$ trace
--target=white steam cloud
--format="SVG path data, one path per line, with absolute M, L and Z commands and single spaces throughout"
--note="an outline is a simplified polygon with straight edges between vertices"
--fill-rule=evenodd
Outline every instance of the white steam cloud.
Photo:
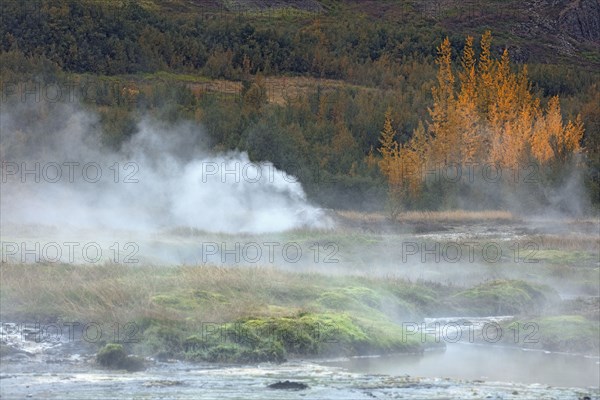
M 101 146 L 97 119 L 88 112 L 64 106 L 55 108 L 54 114 L 44 126 L 28 126 L 26 134 L 20 129 L 25 112 L 3 113 L 1 123 L 2 189 L 0 207 L 4 228 L 13 225 L 45 225 L 63 229 L 67 228 L 155 232 L 184 227 L 208 232 L 241 233 L 279 232 L 297 228 L 327 228 L 330 223 L 319 208 L 309 204 L 300 183 L 293 177 L 273 167 L 271 163 L 252 164 L 245 153 L 210 154 L 200 127 L 191 123 L 172 126 L 150 119 L 143 120 L 138 126 L 138 130 L 118 153 Z

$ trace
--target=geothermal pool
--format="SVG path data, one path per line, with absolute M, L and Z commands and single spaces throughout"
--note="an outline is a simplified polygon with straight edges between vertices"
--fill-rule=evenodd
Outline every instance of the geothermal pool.
M 202 365 L 177 362 L 156 364 L 144 372 L 126 373 L 103 371 L 90 366 L 85 357 L 59 362 L 25 360 L 4 362 L 0 379 L 0 393 L 3 399 L 24 398 L 52 398 L 73 399 L 90 398 L 181 399 L 204 398 L 235 399 L 291 399 L 300 398 L 323 399 L 371 399 L 375 398 L 434 399 L 461 398 L 527 399 L 550 398 L 567 399 L 600 398 L 598 387 L 598 360 L 566 355 L 500 349 L 488 347 L 452 345 L 445 351 L 426 354 L 422 356 L 410 355 L 323 361 L 290 361 L 279 365 L 269 364 L 238 366 Z M 305 383 L 310 387 L 301 391 L 268 389 L 269 384 L 286 380 Z M 489 360 L 482 365 L 472 363 L 483 358 Z
M 7 341 L 4 333 L 3 342 L 23 351 L 3 357 L 0 366 L 0 394 L 2 399 L 26 398 L 99 399 L 120 398 L 143 399 L 186 399 L 207 398 L 230 399 L 371 399 L 375 398 L 434 399 L 463 398 L 476 399 L 586 399 L 600 399 L 600 361 L 598 357 L 551 352 L 461 341 L 456 343 L 446 342 L 446 348 L 427 351 L 423 354 L 409 354 L 315 360 L 291 360 L 282 364 L 235 365 L 197 364 L 177 361 L 159 362 L 149 359 L 147 371 L 131 373 L 103 370 L 94 365 L 94 353 L 75 342 L 46 346 L 31 342 Z M 148 256 L 164 265 L 202 262 L 208 237 L 211 245 L 223 246 L 225 241 L 254 242 L 256 237 L 232 238 L 228 235 L 189 234 L 158 235 L 144 238 L 121 236 L 119 241 L 122 258 L 132 250 L 124 245 L 133 240 L 139 247 L 140 263 Z M 300 267 L 321 272 L 369 274 L 399 272 L 394 264 L 376 271 L 361 263 L 356 250 L 344 248 L 343 241 L 335 255 L 341 262 L 310 264 L 315 256 L 312 240 L 299 233 L 305 262 L 289 263 L 288 269 L 296 270 Z M 489 278 L 490 272 L 499 271 L 475 263 L 458 270 L 447 263 L 415 264 L 412 278 L 462 282 L 467 278 L 479 283 Z M 446 231 L 404 236 L 368 235 L 369 255 L 390 247 L 390 241 L 423 239 L 444 241 L 455 240 L 458 233 L 467 231 L 461 227 Z M 29 231 L 16 231 L 4 240 L 33 248 L 35 242 L 44 242 L 50 233 L 33 229 Z M 497 241 L 518 239 L 520 232 L 515 227 L 482 228 L 476 236 Z M 509 262 L 502 271 L 506 277 L 536 281 L 535 270 L 524 264 L 512 269 Z M 81 242 L 99 243 L 109 257 L 114 257 L 115 248 L 110 240 L 98 236 L 97 232 L 90 232 L 88 240 L 80 231 L 77 236 Z M 267 385 L 286 380 L 306 383 L 310 388 L 301 391 L 269 389 Z M 557 288 L 566 288 L 564 278 L 545 281 Z M 216 262 L 222 255 L 211 247 L 211 258 L 203 261 Z M 401 272 L 407 275 L 412 272 L 410 263 L 405 263 Z M 597 268 L 597 261 L 591 260 L 586 268 Z M 280 242 L 297 240 L 282 236 Z M 92 267 L 111 259 L 88 264 Z M 22 254 L 16 249 L 17 262 Z M 273 264 L 282 263 L 281 256 Z M 276 239 L 259 237 L 263 241 Z M 235 262 L 231 266 L 245 266 Z M 356 260 L 349 265 L 347 259 Z M 328 250 L 323 244 L 321 251 Z

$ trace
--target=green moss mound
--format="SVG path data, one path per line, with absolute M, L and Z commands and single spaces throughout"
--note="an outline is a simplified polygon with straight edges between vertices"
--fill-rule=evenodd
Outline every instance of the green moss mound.
M 600 352 L 600 327 L 598 321 L 590 320 L 578 315 L 559 315 L 553 316 L 536 318 L 529 321 L 515 321 L 507 325 L 505 331 L 511 333 L 505 338 L 505 342 L 509 341 L 523 347 L 534 348 L 546 350 L 593 355 L 599 356 Z M 519 336 L 515 337 L 514 332 L 520 327 Z
M 233 322 L 218 324 L 204 324 L 198 333 L 185 336 L 187 329 L 155 325 L 148 328 L 148 335 L 158 341 L 154 349 L 161 350 L 161 356 L 187 359 L 191 361 L 203 361 L 224 363 L 273 362 L 284 362 L 288 357 L 301 356 L 323 356 L 373 354 L 392 352 L 422 352 L 422 344 L 415 339 L 405 336 L 401 327 L 389 321 L 376 321 L 363 317 L 356 317 L 343 313 L 328 312 L 330 313 L 298 313 L 293 315 L 276 317 L 249 317 Z
M 414 306 L 395 293 L 385 290 L 376 291 L 366 287 L 351 286 L 323 292 L 315 301 L 314 305 L 324 310 L 332 310 L 348 312 L 352 313 L 353 315 L 368 316 L 374 319 L 388 320 L 389 319 L 396 320 L 409 319 L 414 320 L 420 314 Z
M 541 311 L 546 305 L 559 300 L 558 294 L 553 289 L 544 286 L 531 284 L 523 281 L 515 280 L 495 280 L 458 293 L 451 297 L 451 301 L 459 308 L 463 309 L 468 313 L 482 316 L 497 315 L 508 315 L 525 314 Z

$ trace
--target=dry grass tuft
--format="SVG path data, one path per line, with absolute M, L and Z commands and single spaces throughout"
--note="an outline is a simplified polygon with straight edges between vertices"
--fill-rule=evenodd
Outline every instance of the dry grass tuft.
M 48 319 L 62 318 L 83 321 L 107 321 L 124 323 L 145 317 L 159 319 L 184 320 L 190 317 L 204 321 L 220 322 L 260 313 L 272 304 L 274 294 L 285 296 L 291 288 L 301 288 L 305 285 L 320 286 L 322 277 L 291 273 L 271 268 L 230 268 L 204 265 L 173 267 L 107 265 L 96 266 L 3 264 L 0 270 L 0 288 L 1 312 L 4 319 L 15 317 L 21 318 Z
M 396 218 L 400 222 L 461 222 L 484 221 L 495 221 L 499 220 L 508 221 L 512 221 L 516 219 L 514 215 L 509 211 L 495 210 L 478 211 L 458 210 L 450 211 L 414 211 L 402 213 Z M 362 222 L 373 223 L 382 222 L 386 220 L 387 216 L 382 213 L 363 213 L 355 211 L 344 211 L 340 210 L 335 212 L 339 215 L 345 218 Z

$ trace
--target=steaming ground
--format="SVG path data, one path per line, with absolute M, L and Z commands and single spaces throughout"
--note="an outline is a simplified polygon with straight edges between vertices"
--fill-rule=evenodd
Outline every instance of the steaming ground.
M 74 106 L 53 105 L 40 126 L 31 105 L 6 106 L 0 120 L 0 155 L 3 161 L 0 203 L 2 252 L 3 261 L 21 262 L 58 261 L 80 264 L 96 264 L 106 262 L 165 265 L 208 264 L 231 266 L 273 266 L 293 271 L 383 276 L 391 275 L 405 278 L 468 286 L 494 279 L 518 279 L 549 284 L 566 296 L 597 295 L 597 285 L 591 283 L 598 273 L 598 224 L 518 220 L 499 224 L 492 220 L 470 223 L 420 222 L 396 226 L 388 223 L 363 223 L 311 205 L 298 181 L 267 162 L 252 164 L 245 153 L 213 154 L 199 126 L 191 124 L 171 125 L 148 118 L 138 124 L 137 131 L 117 152 L 102 145 L 97 116 Z M 577 282 L 563 280 L 566 270 L 536 263 L 514 262 L 511 243 L 520 240 L 533 241 L 541 250 L 548 235 L 556 235 L 569 246 L 571 242 L 594 256 L 568 273 L 577 275 Z M 444 251 L 436 250 L 423 261 L 424 245 L 471 241 L 480 243 L 475 261 L 469 260 L 466 251 L 459 262 L 435 259 Z M 503 245 L 505 253 L 497 263 L 481 261 L 481 246 L 489 242 Z M 402 246 L 411 242 L 418 246 L 410 249 Z M 590 243 L 589 248 L 581 248 L 581 242 Z
M 321 210 L 308 202 L 300 184 L 268 163 L 252 164 L 244 153 L 211 154 L 198 128 L 191 125 L 170 126 L 148 119 L 139 124 L 136 134 L 118 151 L 108 151 L 100 143 L 96 117 L 78 109 L 62 108 L 45 127 L 21 126 L 28 121 L 22 110 L 6 113 L 1 120 L 2 194 L 0 200 L 2 253 L 11 262 L 34 262 L 36 256 L 52 257 L 75 264 L 96 265 L 106 262 L 167 265 L 198 264 L 281 268 L 292 272 L 309 271 L 323 274 L 324 280 L 337 275 L 393 276 L 469 287 L 493 279 L 518 279 L 550 285 L 562 294 L 588 297 L 591 314 L 597 313 L 598 273 L 598 223 L 512 220 L 499 223 L 495 220 L 399 224 L 355 223 L 334 212 Z M 597 397 L 597 358 L 581 361 L 582 356 L 536 353 L 472 345 L 453 344 L 448 352 L 418 357 L 345 360 L 337 365 L 360 373 L 350 374 L 331 365 L 253 366 L 234 368 L 209 367 L 199 370 L 197 365 L 160 363 L 148 372 L 128 376 L 96 372 L 88 361 L 72 354 L 72 348 L 65 349 L 47 363 L 23 362 L 23 353 L 14 354 L 15 362 L 2 364 L 3 397 L 52 392 L 63 398 L 92 392 L 99 398 L 121 389 L 129 393 L 165 396 L 166 387 L 147 387 L 147 382 L 168 382 L 176 375 L 175 396 L 197 396 L 198 390 L 232 398 L 247 397 L 248 392 L 264 399 L 267 384 L 286 379 L 306 381 L 317 396 L 347 398 L 397 397 L 428 398 L 585 398 L 580 393 Z M 422 258 L 427 244 L 478 241 L 477 258 L 456 263 L 445 260 L 443 250 Z M 515 262 L 510 245 L 518 241 L 534 241 L 540 248 L 541 263 Z M 483 262 L 480 255 L 482 244 L 499 243 L 507 253 L 496 262 Z M 398 323 L 410 319 L 384 300 L 380 310 Z M 548 239 L 560 241 L 559 249 L 576 249 L 575 262 L 571 262 L 572 251 L 548 253 Z M 97 244 L 104 256 L 93 263 L 85 258 L 95 258 L 95 247 L 89 247 L 92 253 L 81 251 L 88 244 Z M 583 387 L 592 384 L 592 390 L 551 388 L 546 383 Z M 544 383 L 532 385 L 480 381 L 496 379 Z M 562 313 L 581 312 L 574 300 L 563 307 Z M 451 365 L 455 379 L 436 367 Z M 512 372 L 503 376 L 495 370 L 505 368 Z M 566 364 L 571 375 L 557 372 Z M 404 377 L 409 366 L 414 377 Z M 535 374 L 527 372 L 544 364 Z M 417 247 L 402 247 L 413 242 Z M 5 310 L 13 305 L 3 302 Z M 371 375 L 383 373 L 399 376 Z
M 138 125 L 137 131 L 119 151 L 111 151 L 101 144 L 97 117 L 74 107 L 55 106 L 45 126 L 36 126 L 25 117 L 28 110 L 24 107 L 3 112 L 1 121 L 2 191 L 0 210 L 2 214 L 2 234 L 5 238 L 19 236 L 24 226 L 50 228 L 54 237 L 80 239 L 86 232 L 99 239 L 122 235 L 125 231 L 133 238 L 144 238 L 171 229 L 184 227 L 208 232 L 245 233 L 277 232 L 299 228 L 325 228 L 331 225 L 321 210 L 309 204 L 300 183 L 268 162 L 252 164 L 245 153 L 212 154 L 207 149 L 207 144 L 199 127 L 188 124 L 169 126 L 147 118 Z

